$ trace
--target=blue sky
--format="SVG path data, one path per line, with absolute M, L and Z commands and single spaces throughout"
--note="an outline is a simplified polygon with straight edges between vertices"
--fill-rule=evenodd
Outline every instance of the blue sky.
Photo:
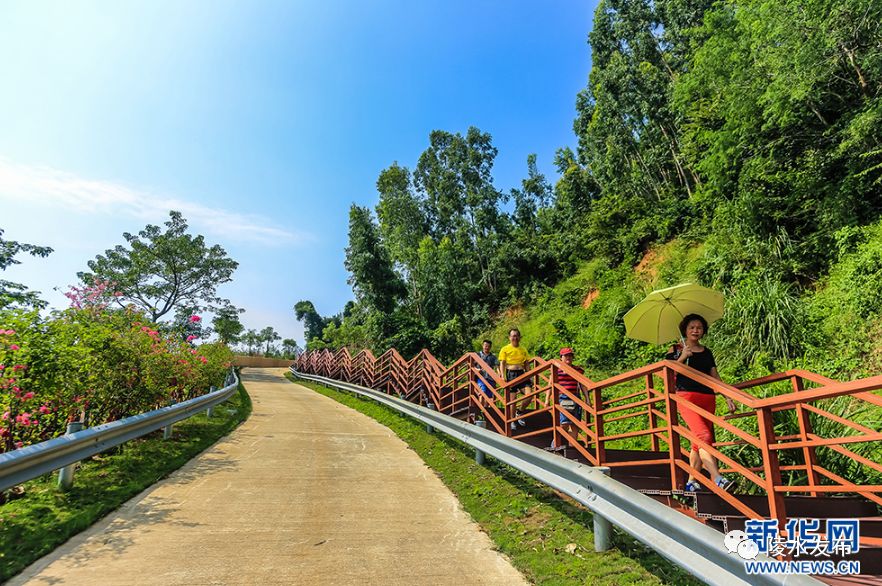
M 212 2 L 54 2 L 33 0 L 0 4 L 0 52 L 4 57 L 0 86 L 0 222 L 7 238 L 54 247 L 48 259 L 22 258 L 24 264 L 7 270 L 2 277 L 27 284 L 58 308 L 67 304 L 55 287 L 66 289 L 94 256 L 123 241 L 122 235 L 165 220 L 169 209 L 179 209 L 206 241 L 221 244 L 240 265 L 233 281 L 218 292 L 246 310 L 242 320 L 250 329 L 272 325 L 285 337 L 304 338 L 291 308 L 300 299 L 311 299 L 322 314 L 336 313 L 352 297 L 343 263 L 350 204 L 376 205 L 375 181 L 380 171 L 395 161 L 412 168 L 434 128 L 463 133 L 471 124 L 492 135 L 499 151 L 494 174 L 497 187 L 509 190 L 525 175 L 527 154 L 537 152 L 540 168 L 553 180 L 552 158 L 557 147 L 575 144 L 572 126 L 576 93 L 586 85 L 591 62 L 587 36 L 596 2 L 384 1 Z

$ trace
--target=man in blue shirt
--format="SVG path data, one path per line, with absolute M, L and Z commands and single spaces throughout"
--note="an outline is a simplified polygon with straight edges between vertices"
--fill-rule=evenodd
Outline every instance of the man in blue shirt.
M 485 339 L 482 343 L 482 350 L 477 355 L 490 367 L 494 369 L 498 367 L 498 361 L 495 355 L 491 352 L 492 344 L 490 340 Z M 493 381 L 491 377 L 487 372 L 482 370 L 481 373 L 481 377 L 477 377 L 477 383 L 484 395 L 491 399 L 494 397 L 492 392 L 482 378 L 492 385 Z

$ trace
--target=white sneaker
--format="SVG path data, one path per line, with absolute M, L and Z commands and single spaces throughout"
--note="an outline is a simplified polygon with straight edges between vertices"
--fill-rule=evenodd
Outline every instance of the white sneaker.
M 518 429 L 518 428 L 515 422 L 511 422 L 510 427 L 511 430 L 513 431 L 517 431 Z
M 521 426 L 521 427 L 525 427 L 526 423 L 524 419 L 520 417 L 523 415 L 521 412 L 516 412 L 516 416 L 520 418 L 517 419 L 517 424 Z

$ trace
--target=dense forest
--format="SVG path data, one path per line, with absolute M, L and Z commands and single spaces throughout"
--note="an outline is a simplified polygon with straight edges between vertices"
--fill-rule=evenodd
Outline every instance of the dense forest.
M 741 377 L 797 363 L 836 376 L 882 370 L 882 222 L 882 0 L 769 0 L 714 2 L 699 0 L 601 0 L 589 38 L 592 67 L 587 87 L 575 97 L 577 149 L 562 148 L 553 155 L 559 177 L 554 185 L 537 170 L 536 156 L 529 157 L 521 186 L 505 192 L 495 186 L 492 173 L 497 151 L 489 134 L 473 127 L 462 133 L 436 130 L 411 168 L 394 162 L 377 177 L 378 203 L 374 209 L 351 206 L 346 264 L 356 300 L 335 317 L 321 317 L 308 300 L 297 304 L 297 317 L 305 322 L 308 347 L 397 348 L 407 357 L 426 346 L 441 359 L 456 358 L 487 334 L 500 344 L 509 325 L 521 325 L 529 350 L 550 357 L 560 345 L 572 345 L 592 373 L 608 373 L 660 357 L 664 350 L 626 339 L 621 316 L 651 289 L 692 280 L 725 292 L 726 315 L 710 331 L 725 376 Z

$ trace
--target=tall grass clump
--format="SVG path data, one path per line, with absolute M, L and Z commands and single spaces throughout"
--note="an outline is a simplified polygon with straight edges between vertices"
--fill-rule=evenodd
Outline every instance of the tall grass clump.
M 737 378 L 754 372 L 758 369 L 772 370 L 778 365 L 787 363 L 802 352 L 801 342 L 805 316 L 803 303 L 791 284 L 782 282 L 766 274 L 748 277 L 730 290 L 726 297 L 726 307 L 724 315 L 711 329 L 707 344 L 712 346 L 727 374 Z

